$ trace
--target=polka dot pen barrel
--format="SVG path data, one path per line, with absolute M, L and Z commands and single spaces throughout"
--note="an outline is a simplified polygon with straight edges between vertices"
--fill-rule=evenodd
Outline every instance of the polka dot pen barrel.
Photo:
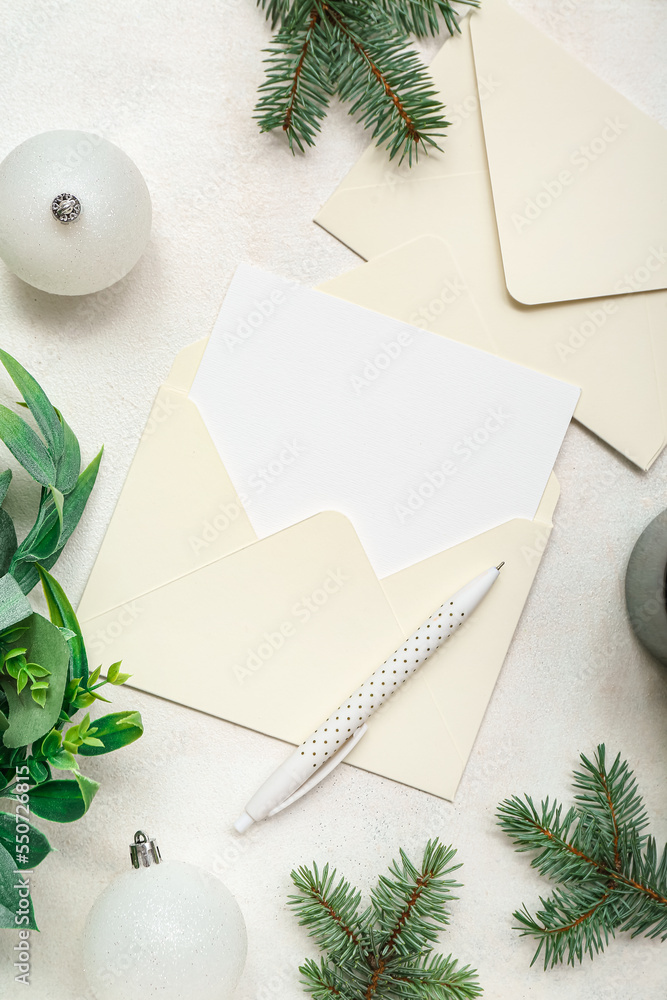
M 244 832 L 255 822 L 277 813 L 295 801 L 317 784 L 347 756 L 366 731 L 368 718 L 382 706 L 467 619 L 484 598 L 495 582 L 504 563 L 500 563 L 477 576 L 447 600 L 319 727 L 271 776 L 251 799 L 235 826 L 238 832 Z

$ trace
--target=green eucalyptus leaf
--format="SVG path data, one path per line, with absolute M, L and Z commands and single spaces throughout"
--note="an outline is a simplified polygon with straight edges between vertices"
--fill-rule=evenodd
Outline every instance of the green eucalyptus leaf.
M 60 584 L 42 566 L 36 565 L 41 580 L 51 620 L 56 626 L 70 630 L 74 636 L 68 643 L 72 658 L 70 676 L 75 679 L 81 679 L 85 688 L 88 681 L 88 664 L 85 646 L 80 627 L 74 611 Z
M 32 902 L 29 896 L 29 906 L 24 911 L 21 907 L 21 898 L 19 886 L 20 876 L 15 875 L 16 867 L 13 855 L 0 843 L 0 928 L 9 929 L 38 929 L 35 920 Z M 28 916 L 28 921 L 18 923 L 24 913 Z
M 12 519 L 6 510 L 0 508 L 0 576 L 5 575 L 8 571 L 13 557 L 17 549 L 17 538 L 15 528 Z
M 112 752 L 137 740 L 143 734 L 143 723 L 140 713 L 135 711 L 124 711 L 103 716 L 95 720 L 95 740 L 102 744 L 102 747 L 85 742 L 78 750 L 79 754 L 85 756 L 92 756 Z
M 12 473 L 11 469 L 6 469 L 0 476 L 0 507 L 4 503 L 12 478 Z
M 41 521 L 36 531 L 31 531 L 18 548 L 11 565 L 11 571 L 19 583 L 24 593 L 28 594 L 40 579 L 34 563 L 39 562 L 45 570 L 50 570 L 59 557 L 64 546 L 77 526 L 96 480 L 103 452 L 102 448 L 99 453 L 81 474 L 74 489 L 64 497 L 63 508 L 63 526 L 61 531 L 57 513 L 53 504 L 45 505 L 40 512 Z
M 25 639 L 30 661 L 40 663 L 52 671 L 43 707 L 35 702 L 30 691 L 26 689 L 19 695 L 13 682 L 8 678 L 0 678 L 0 683 L 7 699 L 9 708 L 8 714 L 9 725 L 3 736 L 4 744 L 9 747 L 28 746 L 51 730 L 59 717 L 66 684 L 70 654 L 69 647 L 58 628 L 41 615 L 34 613 L 29 620 Z
M 22 852 L 22 855 L 27 857 L 28 863 L 24 865 L 19 862 L 22 867 L 33 868 L 40 864 L 53 849 L 45 835 L 30 823 L 27 836 L 30 839 L 26 842 L 29 847 L 29 853 Z M 0 843 L 7 849 L 10 854 L 14 854 L 17 846 L 16 841 L 16 815 L 0 812 Z
M 63 823 L 76 821 L 86 813 L 99 787 L 98 783 L 76 772 L 74 780 L 62 779 L 51 780 L 33 788 L 29 793 L 30 809 L 32 813 L 44 819 Z
M 0 631 L 6 629 L 27 618 L 32 614 L 32 607 L 13 576 L 8 573 L 0 578 Z
M 7 718 L 1 710 L 0 713 L 0 734 L 4 732 L 8 727 L 9 723 Z
M 0 349 L 0 361 L 4 366 L 23 397 L 46 441 L 49 451 L 55 463 L 61 457 L 64 447 L 64 435 L 62 426 L 56 411 L 42 388 L 33 376 L 22 367 L 19 362 L 6 352 Z
M 95 457 L 79 476 L 75 487 L 65 498 L 63 506 L 63 535 L 61 547 L 69 538 L 80 520 L 97 477 L 104 449 L 102 448 Z
M 31 476 L 43 486 L 49 486 L 55 483 L 56 473 L 55 464 L 42 440 L 23 419 L 3 405 L 0 405 L 0 437 L 15 457 Z
M 50 491 L 57 512 L 59 527 L 60 525 L 60 534 L 62 533 L 63 523 L 63 518 L 64 496 L 55 486 L 51 486 Z
M 64 450 L 57 468 L 56 485 L 61 492 L 66 495 L 72 491 L 76 485 L 81 469 L 81 456 L 79 442 L 71 429 L 60 412 L 56 410 L 62 425 L 64 436 Z

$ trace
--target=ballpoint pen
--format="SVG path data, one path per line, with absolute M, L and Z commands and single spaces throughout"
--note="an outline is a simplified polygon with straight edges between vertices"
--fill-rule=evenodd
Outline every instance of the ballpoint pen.
M 351 751 L 367 731 L 367 719 L 387 701 L 452 634 L 466 621 L 494 584 L 504 563 L 502 562 L 477 576 L 441 605 L 413 635 L 408 639 L 302 744 L 269 777 L 250 800 L 235 825 L 236 832 L 243 833 L 255 822 L 273 816 L 300 798 L 331 772 Z

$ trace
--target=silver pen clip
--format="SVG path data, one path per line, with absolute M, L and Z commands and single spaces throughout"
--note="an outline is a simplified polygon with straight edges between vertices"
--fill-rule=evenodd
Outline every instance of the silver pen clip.
M 292 794 L 267 814 L 270 818 L 289 806 L 303 796 L 318 784 L 342 762 L 367 732 L 368 724 L 364 723 L 329 760 L 324 764 Z

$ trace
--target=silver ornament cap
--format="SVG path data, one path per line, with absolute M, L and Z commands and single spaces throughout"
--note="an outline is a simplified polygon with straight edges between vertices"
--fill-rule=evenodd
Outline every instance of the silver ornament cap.
M 134 842 L 130 846 L 130 855 L 132 864 L 135 869 L 142 867 L 149 867 L 153 864 L 160 864 L 161 860 L 160 851 L 156 841 L 148 837 L 142 830 L 135 832 Z

